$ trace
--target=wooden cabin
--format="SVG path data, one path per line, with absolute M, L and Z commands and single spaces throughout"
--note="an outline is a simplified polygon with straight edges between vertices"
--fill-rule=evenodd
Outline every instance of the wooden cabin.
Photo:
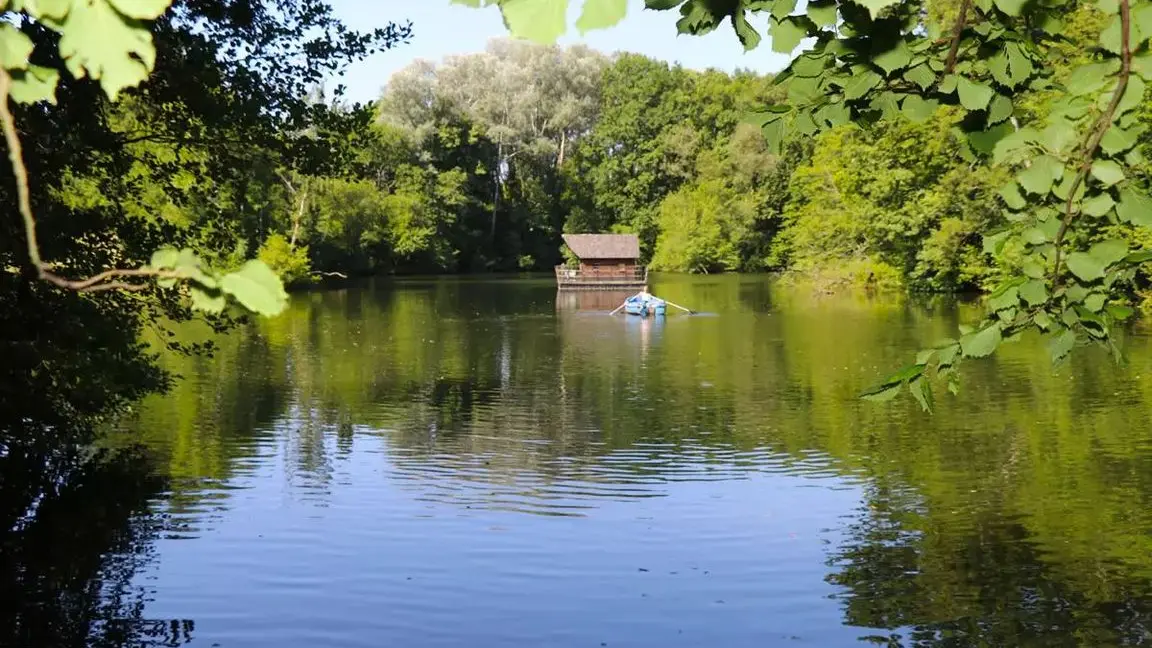
M 579 261 L 578 267 L 563 265 L 556 267 L 556 276 L 559 289 L 596 290 L 626 290 L 643 288 L 647 282 L 647 268 L 639 264 L 640 251 L 638 237 L 633 234 L 565 234 L 562 239 Z

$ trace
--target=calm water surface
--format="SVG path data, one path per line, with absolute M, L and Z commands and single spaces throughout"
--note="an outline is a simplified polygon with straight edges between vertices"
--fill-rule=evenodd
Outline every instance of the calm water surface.
M 1118 372 L 1105 355 L 1088 351 L 1055 372 L 1032 339 L 1012 345 L 997 359 L 965 368 L 962 398 L 941 397 L 936 416 L 921 414 L 913 403 L 865 404 L 853 397 L 872 380 L 978 313 L 953 302 L 821 298 L 773 287 L 765 277 L 659 278 L 652 291 L 703 313 L 654 321 L 605 316 L 619 296 L 559 296 L 550 279 L 389 281 L 296 296 L 287 315 L 219 337 L 213 359 L 164 356 L 164 364 L 184 378 L 172 393 L 146 402 L 115 438 L 144 440 L 166 485 L 104 551 L 101 576 L 77 602 L 105 645 L 502 647 L 903 646 L 1106 646 L 1152 644 L 1152 339 L 1134 332 L 1126 342 L 1131 364 Z

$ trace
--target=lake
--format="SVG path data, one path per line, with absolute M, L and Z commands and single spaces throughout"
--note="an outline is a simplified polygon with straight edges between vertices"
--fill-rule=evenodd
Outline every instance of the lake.
M 964 366 L 961 396 L 937 392 L 938 412 L 925 415 L 909 397 L 886 404 L 862 403 L 855 395 L 916 352 L 979 316 L 979 306 L 940 297 L 815 296 L 759 276 L 655 277 L 651 292 L 701 312 L 655 320 L 607 315 L 618 295 L 558 295 L 551 278 L 382 280 L 294 296 L 288 313 L 217 337 L 213 358 L 163 354 L 161 362 L 182 378 L 170 393 L 147 401 L 113 433 L 110 444 L 142 441 L 152 469 L 126 487 L 100 481 L 103 497 L 139 497 L 119 518 L 108 499 L 56 513 L 58 534 L 28 552 L 32 572 L 46 574 L 5 606 L 31 637 L 84 638 L 93 645 L 502 647 L 1037 646 L 1149 645 L 1152 638 L 1152 337 L 1135 330 L 1124 341 L 1129 363 L 1118 369 L 1106 353 L 1089 348 L 1054 370 L 1040 341 L 1028 338 L 1006 346 L 996 358 Z M 180 335 L 191 342 L 212 337 L 189 327 Z

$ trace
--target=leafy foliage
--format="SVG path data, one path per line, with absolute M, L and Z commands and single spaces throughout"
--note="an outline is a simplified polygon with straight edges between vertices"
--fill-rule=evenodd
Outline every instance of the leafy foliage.
M 143 330 L 159 330 L 170 348 L 184 353 L 211 350 L 207 343 L 185 343 L 163 334 L 169 323 L 198 318 L 223 331 L 246 312 L 278 313 L 287 301 L 278 277 L 251 258 L 268 234 L 273 215 L 289 206 L 276 170 L 328 170 L 333 157 L 311 146 L 314 134 L 336 119 L 301 90 L 369 52 L 404 41 L 410 31 L 400 25 L 362 34 L 341 26 L 324 3 L 311 0 L 257 0 L 240 9 L 229 0 L 180 0 L 161 14 L 168 3 L 89 0 L 7 2 L 6 22 L 0 28 L 0 64 L 8 89 L 4 102 L 7 152 L 23 161 L 1 175 L 0 196 L 9 217 L 0 220 L 0 319 L 5 359 L 0 385 L 0 494 L 6 528 L 21 524 L 29 505 L 63 488 L 90 454 L 85 448 L 109 419 L 142 395 L 166 387 L 169 378 L 153 364 L 154 354 L 139 342 Z

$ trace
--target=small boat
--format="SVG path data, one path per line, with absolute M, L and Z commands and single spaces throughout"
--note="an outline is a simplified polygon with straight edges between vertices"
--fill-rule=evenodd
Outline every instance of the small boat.
M 642 316 L 650 316 L 664 315 L 666 311 L 666 301 L 653 296 L 642 293 L 627 298 L 624 304 L 624 309 L 627 314 Z

